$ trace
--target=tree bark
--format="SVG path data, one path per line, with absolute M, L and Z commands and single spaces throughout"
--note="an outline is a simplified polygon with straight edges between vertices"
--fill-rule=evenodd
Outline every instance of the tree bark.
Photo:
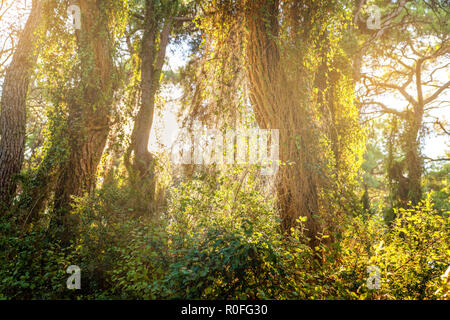
M 24 156 L 26 129 L 26 101 L 30 80 L 38 54 L 37 41 L 38 43 L 38 37 L 37 33 L 42 21 L 43 13 L 43 1 L 35 0 L 33 2 L 31 12 L 24 29 L 21 35 L 10 65 L 7 70 L 2 88 L 0 124 L 0 203 L 8 207 L 16 191 L 17 184 L 14 180 L 14 176 L 20 173 Z
M 422 191 L 421 180 L 423 172 L 423 160 L 420 153 L 420 139 L 419 135 L 423 120 L 423 107 L 420 105 L 415 108 L 415 112 L 410 114 L 411 120 L 410 118 L 406 128 L 404 145 L 405 151 L 405 163 L 408 176 L 407 179 L 407 192 L 405 196 L 401 201 L 405 208 L 410 200 L 413 205 L 417 205 L 422 199 Z
M 135 181 L 141 185 L 146 193 L 153 197 L 155 190 L 154 156 L 148 150 L 150 134 L 153 122 L 155 102 L 155 98 L 160 86 L 160 78 L 165 57 L 172 23 L 171 18 L 167 17 L 164 23 L 161 31 L 159 31 L 159 25 L 154 15 L 154 4 L 152 0 L 147 0 L 144 19 L 144 31 L 140 55 L 141 61 L 141 98 L 139 111 L 136 117 L 132 135 L 132 140 L 130 148 L 133 152 L 134 156 L 132 168 Z M 159 35 L 159 45 L 157 48 L 158 33 Z
M 296 225 L 296 220 L 301 216 L 307 216 L 306 226 L 312 245 L 317 243 L 316 236 L 324 227 L 317 217 L 319 213 L 319 200 L 318 191 L 320 179 L 318 173 L 311 164 L 315 164 L 315 158 L 319 153 L 314 151 L 319 144 L 316 139 L 310 116 L 299 102 L 304 100 L 303 92 L 297 91 L 287 79 L 286 73 L 280 61 L 280 54 L 276 40 L 278 33 L 278 1 L 247 1 L 246 24 L 248 31 L 248 38 L 246 52 L 248 60 L 248 73 L 250 84 L 250 97 L 255 111 L 257 122 L 261 128 L 278 129 L 280 134 L 280 161 L 292 163 L 279 168 L 277 179 L 277 192 L 278 202 L 281 210 L 282 226 L 287 233 Z M 303 83 L 301 79 L 295 86 L 300 89 Z
M 82 71 L 80 81 L 79 88 L 75 88 L 73 94 L 69 99 L 68 139 L 70 148 L 67 159 L 61 168 L 55 192 L 55 201 L 54 205 L 55 215 L 53 222 L 56 227 L 60 227 L 62 240 L 67 241 L 71 239 L 78 223 L 77 218 L 69 214 L 73 201 L 72 196 L 80 196 L 93 191 L 95 187 L 97 170 L 107 139 L 110 127 L 110 113 L 114 90 L 114 79 L 111 46 L 108 30 L 107 13 L 102 9 L 104 5 L 103 1 L 80 0 L 79 4 L 82 15 L 81 19 L 82 23 L 79 38 L 79 53 Z

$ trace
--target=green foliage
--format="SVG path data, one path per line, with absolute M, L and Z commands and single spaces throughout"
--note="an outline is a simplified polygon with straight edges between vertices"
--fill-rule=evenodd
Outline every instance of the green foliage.
M 359 217 L 354 219 L 344 236 L 342 247 L 345 248 L 343 258 L 347 265 L 346 272 L 352 273 L 355 278 L 355 284 L 359 281 L 360 285 L 356 291 L 350 294 L 356 298 L 401 299 L 433 299 L 440 283 L 440 277 L 448 266 L 450 259 L 450 226 L 449 211 L 441 215 L 434 209 L 429 196 L 424 202 L 417 206 L 406 209 L 395 209 L 396 218 L 389 228 L 384 224 L 380 215 L 369 218 Z M 366 269 L 372 265 L 377 266 L 381 271 L 381 290 L 369 291 L 363 282 L 367 277 Z
M 182 246 L 177 252 L 181 257 L 170 266 L 169 273 L 163 283 L 168 287 L 163 296 L 169 298 L 194 299 L 252 299 L 279 298 L 284 296 L 283 285 L 285 274 L 285 269 L 280 252 L 272 246 L 278 244 L 265 239 L 263 234 L 254 231 L 252 224 L 248 222 L 242 226 L 241 230 L 228 231 L 213 225 L 203 238 L 188 239 L 194 244 L 189 247 Z M 175 239 L 179 243 L 186 239 Z
M 380 209 L 369 216 L 365 214 L 350 217 L 332 243 L 311 248 L 305 234 L 304 224 L 306 218 L 301 218 L 290 234 L 281 234 L 276 212 L 269 195 L 259 191 L 260 177 L 250 170 L 240 169 L 206 175 L 199 173 L 187 181 L 171 188 L 167 206 L 149 215 L 134 212 L 130 195 L 134 192 L 130 186 L 106 185 L 94 195 L 77 199 L 72 214 L 79 216 L 81 221 L 76 241 L 68 248 L 60 247 L 50 231 L 42 225 L 27 233 L 5 217 L 0 224 L 0 245 L 3 249 L 0 256 L 0 297 L 8 299 L 448 299 L 448 275 L 444 274 L 450 260 L 449 212 L 435 211 L 430 197 L 416 207 L 396 210 L 396 219 L 389 227 L 384 223 Z M 81 291 L 71 291 L 65 288 L 68 275 L 65 271 L 69 265 L 77 265 L 81 267 L 82 287 Z M 380 269 L 381 288 L 377 290 L 367 288 L 368 266 L 376 266 Z
M 72 264 L 76 264 L 77 260 L 71 248 L 64 249 L 52 241 L 48 235 L 44 232 L 34 231 L 26 235 L 14 229 L 11 223 L 3 219 L 0 222 L 0 246 L 2 250 L 0 254 L 0 265 L 2 266 L 0 272 L 0 295 L 8 299 L 53 299 L 57 297 L 60 299 L 76 298 L 76 294 L 65 289 L 67 276 L 65 273 L 66 268 Z
M 444 211 L 450 211 L 450 164 L 446 164 L 439 168 L 432 168 L 425 178 L 424 184 L 427 191 L 431 193 L 431 197 L 435 205 L 436 209 Z

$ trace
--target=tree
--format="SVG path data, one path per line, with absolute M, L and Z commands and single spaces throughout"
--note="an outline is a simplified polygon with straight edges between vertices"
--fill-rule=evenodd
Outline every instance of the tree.
M 10 64 L 6 72 L 2 90 L 1 103 L 0 126 L 0 201 L 7 206 L 10 202 L 15 193 L 17 185 L 14 177 L 20 172 L 24 156 L 26 125 L 26 100 L 31 77 L 38 54 L 38 45 L 39 36 L 38 32 L 42 22 L 43 15 L 44 1 L 38 0 L 34 0 L 32 4 L 32 8 L 24 29 L 21 35 Z
M 307 226 L 313 244 L 318 242 L 316 238 L 327 230 L 337 230 L 340 209 L 338 203 L 334 208 L 330 203 L 346 194 L 346 187 L 351 188 L 352 182 L 358 168 L 358 154 L 361 150 L 358 137 L 357 111 L 351 99 L 354 83 L 351 74 L 346 73 L 350 61 L 339 45 L 340 39 L 334 35 L 345 20 L 345 9 L 336 2 L 313 1 L 307 5 L 293 1 L 246 1 L 245 6 L 247 35 L 246 50 L 250 88 L 250 96 L 260 128 L 278 128 L 280 132 L 280 159 L 288 164 L 280 168 L 277 191 L 285 232 L 292 228 L 300 216 L 307 216 Z
M 445 70 L 448 71 L 449 37 L 447 21 L 450 11 L 441 5 L 439 1 L 425 1 L 421 3 L 411 2 L 406 4 L 402 13 L 395 22 L 396 28 L 392 30 L 382 38 L 372 43 L 367 53 L 367 64 L 373 71 L 361 73 L 362 90 L 361 103 L 365 108 L 366 113 L 373 113 L 389 115 L 399 120 L 398 129 L 402 131 L 399 136 L 403 159 L 397 160 L 392 158 L 388 168 L 388 176 L 398 192 L 394 192 L 394 196 L 401 206 L 405 207 L 409 201 L 416 205 L 422 198 L 421 180 L 423 173 L 423 156 L 421 152 L 421 142 L 425 127 L 425 118 L 431 116 L 432 111 L 442 106 L 445 102 L 445 91 L 450 87 L 450 83 L 445 75 Z M 402 109 L 387 105 L 381 98 L 388 93 L 397 94 L 407 105 Z
M 111 3 L 107 1 L 98 1 L 80 0 L 79 5 L 81 12 L 81 29 L 77 33 L 79 44 L 78 54 L 79 60 L 79 73 L 75 73 L 77 86 L 72 89 L 68 98 L 68 123 L 66 136 L 68 143 L 67 157 L 61 166 L 55 192 L 53 225 L 62 228 L 61 237 L 65 242 L 71 239 L 77 222 L 75 217 L 69 214 L 73 201 L 72 196 L 82 196 L 86 193 L 90 193 L 95 189 L 97 168 L 103 153 L 110 128 L 110 116 L 115 90 L 117 86 L 113 60 L 114 38 L 111 32 L 109 23 L 117 10 L 123 9 L 123 1 L 115 1 Z
M 140 198 L 148 203 L 145 207 L 151 206 L 155 191 L 155 157 L 148 151 L 149 140 L 154 118 L 155 100 L 160 89 L 161 83 L 162 69 L 165 62 L 166 52 L 170 39 L 171 33 L 175 31 L 177 35 L 183 33 L 182 22 L 190 22 L 192 18 L 185 16 L 177 16 L 189 14 L 190 6 L 178 1 L 162 1 L 144 0 L 143 15 L 135 12 L 133 16 L 137 21 L 133 32 L 142 29 L 143 33 L 140 42 L 139 60 L 140 64 L 138 68 L 140 72 L 138 112 L 135 118 L 131 139 L 125 158 L 132 182 L 146 197 Z M 134 52 L 133 46 L 130 42 L 129 49 Z M 131 164 L 129 161 L 132 153 L 134 157 Z
M 198 65 L 197 70 L 186 85 L 190 94 L 192 115 L 203 121 L 217 118 L 225 112 L 229 117 L 223 117 L 222 123 L 233 126 L 238 113 L 253 110 L 256 126 L 262 129 L 278 129 L 280 137 L 280 155 L 281 165 L 276 177 L 276 192 L 284 232 L 289 233 L 299 217 L 307 217 L 306 225 L 313 246 L 319 242 L 320 234 L 338 229 L 340 217 L 344 214 L 345 199 L 351 197 L 361 157 L 362 142 L 357 109 L 353 102 L 354 83 L 351 70 L 351 61 L 341 45 L 344 33 L 351 23 L 347 7 L 336 1 L 314 1 L 308 4 L 298 1 L 214 1 L 202 6 L 203 16 L 200 27 L 203 41 L 199 55 L 194 56 L 192 65 L 186 70 L 192 72 L 193 66 Z

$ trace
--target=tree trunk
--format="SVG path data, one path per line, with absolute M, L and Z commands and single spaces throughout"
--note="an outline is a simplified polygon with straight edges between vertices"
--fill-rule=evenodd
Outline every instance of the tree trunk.
M 263 128 L 278 129 L 280 134 L 280 160 L 291 164 L 280 167 L 277 178 L 277 192 L 278 202 L 281 210 L 282 226 L 285 232 L 289 232 L 291 228 L 296 225 L 296 220 L 301 216 L 307 217 L 306 226 L 313 245 L 317 242 L 315 236 L 324 228 L 322 222 L 318 220 L 319 208 L 319 191 L 320 179 L 319 172 L 313 167 L 320 152 L 316 149 L 319 145 L 314 130 L 311 112 L 307 110 L 301 101 L 305 101 L 305 95 L 310 94 L 301 90 L 307 86 L 300 76 L 295 86 L 289 81 L 285 71 L 280 62 L 280 54 L 276 40 L 278 33 L 278 1 L 271 1 L 247 1 L 246 24 L 248 31 L 247 52 L 250 87 L 251 92 L 250 96 L 259 126 Z
M 107 14 L 103 8 L 103 1 L 79 0 L 82 25 L 79 37 L 79 53 L 82 72 L 80 82 L 80 88 L 75 88 L 74 93 L 69 99 L 68 139 L 70 148 L 66 162 L 62 166 L 55 192 L 55 216 L 53 222 L 56 227 L 60 227 L 63 242 L 72 239 L 78 220 L 73 216 L 68 214 L 71 208 L 72 196 L 81 196 L 94 190 L 96 182 L 96 173 L 107 139 L 110 127 L 110 115 L 111 105 L 113 101 L 114 85 L 113 65 L 107 20 Z
M 422 192 L 421 181 L 423 170 L 423 165 L 422 158 L 420 154 L 420 147 L 419 134 L 422 123 L 422 117 L 420 111 L 410 115 L 413 117 L 408 124 L 407 130 L 405 133 L 405 161 L 408 175 L 407 180 L 407 194 L 405 199 L 401 199 L 405 207 L 410 200 L 413 205 L 417 205 L 422 199 Z
M 24 29 L 21 35 L 10 65 L 7 70 L 2 89 L 0 123 L 0 201 L 3 205 L 8 206 L 15 193 L 17 185 L 13 178 L 21 171 L 24 155 L 26 128 L 26 99 L 33 68 L 36 62 L 38 53 L 37 47 L 38 37 L 37 32 L 42 21 L 43 11 L 43 1 L 35 0 L 33 3 L 31 12 Z
M 144 21 L 144 32 L 140 54 L 141 62 L 141 96 L 140 107 L 135 122 L 132 135 L 131 149 L 134 155 L 132 168 L 135 182 L 145 194 L 153 198 L 155 191 L 155 186 L 154 157 L 148 150 L 150 134 L 153 122 L 155 102 L 155 98 L 160 86 L 160 78 L 164 61 L 171 28 L 171 18 L 167 17 L 160 33 L 159 30 L 158 21 L 155 21 L 153 1 L 147 0 L 146 5 Z M 159 32 L 159 45 L 157 49 L 158 34 Z
M 250 93 L 250 97 L 258 123 L 261 128 L 279 129 L 280 139 L 280 160 L 286 164 L 280 167 L 277 178 L 277 198 L 280 208 L 283 230 L 287 232 L 296 225 L 299 217 L 306 217 L 306 227 L 313 247 L 319 242 L 321 232 L 330 236 L 325 242 L 331 242 L 333 233 L 339 230 L 339 217 L 345 213 L 342 200 L 353 187 L 357 169 L 355 162 L 359 145 L 357 133 L 359 129 L 358 114 L 352 99 L 354 84 L 351 78 L 350 61 L 342 53 L 329 47 L 337 46 L 335 36 L 326 31 L 332 13 L 325 11 L 319 2 L 313 2 L 308 7 L 296 2 L 281 2 L 277 0 L 246 1 L 245 24 L 248 37 L 245 45 Z M 338 71 L 331 69 L 333 64 L 348 71 Z
M 154 116 L 155 91 L 154 80 L 155 74 L 154 64 L 156 48 L 155 47 L 157 27 L 157 23 L 153 15 L 154 11 L 152 5 L 153 1 L 146 0 L 146 11 L 144 23 L 145 27 L 140 55 L 141 61 L 141 98 L 140 107 L 135 122 L 133 130 L 132 147 L 134 154 L 133 169 L 139 180 L 151 176 L 153 172 L 152 167 L 153 157 L 148 150 L 149 138 Z

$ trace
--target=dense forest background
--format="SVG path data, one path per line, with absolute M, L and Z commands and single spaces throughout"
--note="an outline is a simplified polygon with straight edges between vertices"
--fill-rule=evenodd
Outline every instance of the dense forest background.
M 449 124 L 450 6 L 447 0 L 55 0 L 0 0 L 0 299 L 450 299 L 450 171 Z M 277 149 L 276 170 L 272 176 L 252 161 L 251 141 L 244 143 L 249 154 L 245 161 L 177 163 L 173 158 L 174 148 L 161 143 L 161 131 L 168 130 L 179 143 L 191 139 L 204 148 L 210 143 L 199 136 L 208 129 L 222 134 L 242 128 L 278 133 L 264 140 L 270 150 Z M 77 265 L 81 271 L 81 289 L 67 289 L 68 267 Z M 184 143 L 185 152 L 193 146 Z

